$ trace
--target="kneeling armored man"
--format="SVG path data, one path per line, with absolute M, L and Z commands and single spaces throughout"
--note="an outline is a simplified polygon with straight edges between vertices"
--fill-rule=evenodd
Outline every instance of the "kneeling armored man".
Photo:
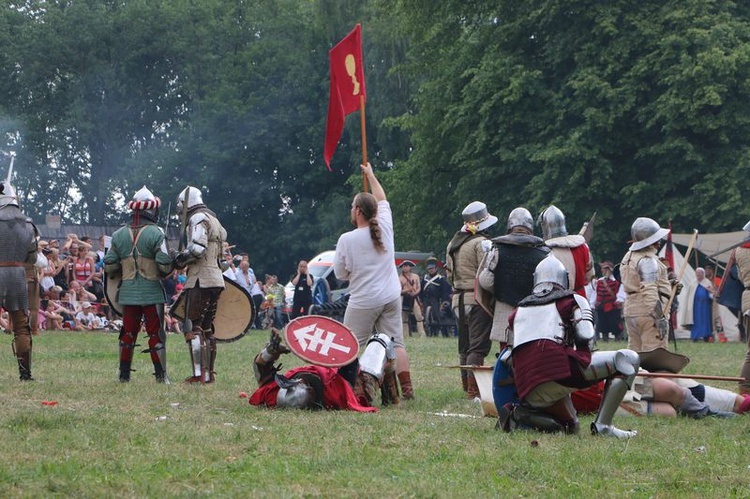
M 278 372 L 281 366 L 274 364 L 282 355 L 291 351 L 281 342 L 281 338 L 276 330 L 272 329 L 270 339 L 266 346 L 254 359 L 254 371 L 259 387 L 249 398 L 250 405 L 286 408 L 307 409 L 351 410 L 361 412 L 377 412 L 377 408 L 371 406 L 372 395 L 356 395 L 353 388 L 354 380 L 348 380 L 341 374 L 339 369 L 314 365 L 308 365 L 292 369 L 282 375 Z M 383 334 L 375 334 L 368 342 L 364 352 L 360 358 L 360 378 L 369 380 L 365 384 L 380 384 L 391 370 L 396 357 L 392 340 Z
M 549 255 L 536 266 L 533 293 L 522 300 L 509 319 L 512 349 L 510 355 L 520 404 L 508 403 L 500 409 L 498 427 L 508 431 L 520 426 L 548 432 L 577 433 L 578 420 L 569 394 L 606 379 L 606 384 L 599 409 L 591 428 L 592 434 L 628 438 L 635 436 L 637 432 L 618 429 L 611 422 L 626 392 L 632 385 L 640 364 L 637 352 L 626 349 L 591 353 L 595 332 L 592 313 L 587 299 L 569 290 L 568 273 L 564 265 L 553 255 Z M 507 361 L 507 352 L 500 361 Z

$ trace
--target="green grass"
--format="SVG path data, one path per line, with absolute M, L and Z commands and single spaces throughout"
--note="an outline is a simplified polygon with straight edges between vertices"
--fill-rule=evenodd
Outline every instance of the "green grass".
M 168 342 L 169 372 L 175 384 L 167 386 L 154 383 L 147 354 L 137 354 L 131 384 L 117 383 L 117 335 L 109 333 L 45 332 L 34 338 L 33 370 L 37 383 L 19 383 L 7 336 L 0 339 L 0 497 L 155 497 L 160 496 L 283 497 L 750 497 L 750 432 L 747 418 L 696 421 L 682 418 L 624 417 L 615 421 L 620 427 L 638 429 L 639 436 L 629 441 L 593 437 L 586 431 L 592 417 L 583 417 L 579 436 L 548 435 L 522 431 L 510 434 L 494 431 L 494 419 L 480 417 L 479 407 L 463 399 L 456 370 L 437 367 L 456 363 L 456 340 L 439 338 L 407 339 L 417 399 L 377 413 L 276 411 L 251 407 L 238 393 L 255 389 L 251 359 L 267 340 L 266 332 L 254 332 L 234 343 L 219 345 L 217 383 L 207 386 L 188 386 L 178 383 L 189 374 L 187 350 L 180 337 L 171 335 Z M 744 344 L 679 344 L 680 351 L 693 359 L 686 372 L 736 376 L 745 351 Z M 301 364 L 294 356 L 284 356 L 285 368 Z M 55 407 L 42 406 L 43 399 L 59 402 Z M 473 417 L 439 416 L 432 413 L 444 412 Z M 724 383 L 716 385 L 734 390 L 735 384 Z

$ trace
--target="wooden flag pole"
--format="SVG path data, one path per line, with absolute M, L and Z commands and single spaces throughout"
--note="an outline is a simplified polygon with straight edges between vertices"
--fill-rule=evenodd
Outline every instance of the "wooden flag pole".
M 368 162 L 367 153 L 366 127 L 365 110 L 365 99 L 364 95 L 360 94 L 361 139 L 362 147 L 362 164 L 366 166 Z M 367 178 L 363 172 L 362 176 L 363 180 L 363 188 L 364 192 L 369 192 L 369 187 Z

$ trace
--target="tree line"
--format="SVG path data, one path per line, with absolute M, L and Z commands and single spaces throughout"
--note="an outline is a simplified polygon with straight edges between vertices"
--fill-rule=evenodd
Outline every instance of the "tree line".
M 742 199 L 749 190 L 748 161 L 750 70 L 750 5 L 725 1 L 532 1 L 318 0 L 300 1 L 218 0 L 30 0 L 5 2 L 0 13 L 0 129 L 4 132 L 2 151 L 16 153 L 16 188 L 22 193 L 25 212 L 39 221 L 47 213 L 60 213 L 65 221 L 107 225 L 123 220 L 122 204 L 144 183 L 167 204 L 188 184 L 203 188 L 206 202 L 227 227 L 232 243 L 249 250 L 255 263 L 285 276 L 297 260 L 330 248 L 347 227 L 351 195 L 361 188 L 359 119 L 350 117 L 329 173 L 321 160 L 328 95 L 328 50 L 358 22 L 362 23 L 366 70 L 368 151 L 394 207 L 397 249 L 443 252 L 451 234 L 461 226 L 460 210 L 473 199 L 483 200 L 501 220 L 519 204 L 537 213 L 553 202 L 566 213 L 571 233 L 597 212 L 593 251 L 598 258 L 618 259 L 624 251 L 633 219 L 647 215 L 680 231 L 737 231 L 750 215 Z

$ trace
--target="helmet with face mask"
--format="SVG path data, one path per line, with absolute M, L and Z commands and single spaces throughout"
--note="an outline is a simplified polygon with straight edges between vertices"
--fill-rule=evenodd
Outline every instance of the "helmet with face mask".
M 194 207 L 200 205 L 204 204 L 202 197 L 202 193 L 197 187 L 188 186 L 178 195 L 177 204 L 176 206 L 178 211 L 183 211 L 183 205 L 187 198 L 187 209 L 189 210 Z
M 305 409 L 322 409 L 322 397 L 323 387 L 322 382 L 318 376 L 312 373 L 306 373 L 296 373 L 293 377 L 289 378 L 277 373 L 274 378 L 280 388 L 276 400 L 277 407 L 282 408 Z

